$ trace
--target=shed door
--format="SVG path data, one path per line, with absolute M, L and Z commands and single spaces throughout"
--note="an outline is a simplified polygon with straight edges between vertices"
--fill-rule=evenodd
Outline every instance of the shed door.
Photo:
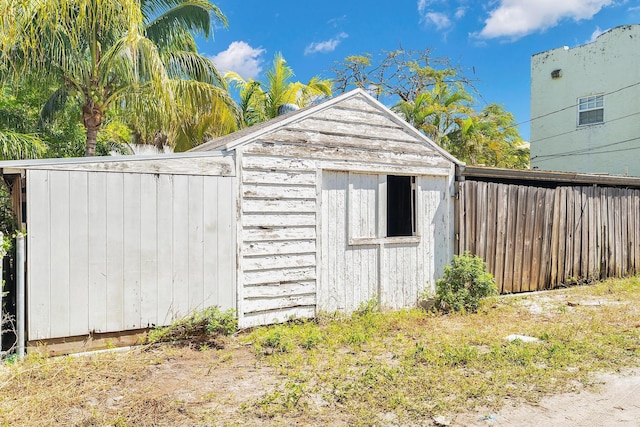
M 343 311 L 350 312 L 356 309 L 362 303 L 378 296 L 379 281 L 379 243 L 349 245 L 349 239 L 364 239 L 376 236 L 378 227 L 377 202 L 378 204 L 378 176 L 343 172 L 324 171 L 322 186 L 322 241 L 321 248 L 322 256 L 320 281 L 317 298 L 318 310 L 329 311 Z
M 385 307 L 397 308 L 414 306 L 419 294 L 426 288 L 434 289 L 434 284 L 453 255 L 452 232 L 451 197 L 447 190 L 448 176 L 404 176 L 327 171 L 323 171 L 321 225 L 321 270 L 319 276 L 317 303 L 319 310 L 352 312 L 361 304 L 375 298 Z

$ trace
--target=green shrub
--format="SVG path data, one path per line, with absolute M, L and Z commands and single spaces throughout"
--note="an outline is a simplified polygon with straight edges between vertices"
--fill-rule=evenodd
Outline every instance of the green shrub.
M 148 343 L 169 342 L 187 342 L 201 347 L 204 345 L 218 348 L 222 346 L 219 341 L 219 337 L 230 335 L 237 331 L 237 321 L 234 309 L 222 312 L 219 308 L 214 306 L 201 311 L 194 312 L 192 315 L 186 318 L 177 320 L 168 326 L 155 328 L 149 332 L 147 339 Z
M 452 264 L 445 267 L 444 277 L 436 282 L 436 306 L 440 311 L 447 312 L 452 310 L 457 311 L 475 312 L 478 308 L 480 299 L 489 296 L 497 294 L 497 288 L 493 277 L 490 273 L 486 271 L 486 265 L 480 257 L 472 256 L 468 251 L 463 254 L 455 256 Z

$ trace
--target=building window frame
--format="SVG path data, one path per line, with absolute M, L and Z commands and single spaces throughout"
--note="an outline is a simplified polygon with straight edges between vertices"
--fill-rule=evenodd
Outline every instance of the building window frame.
M 591 95 L 578 98 L 577 105 L 578 108 L 577 113 L 577 124 L 579 127 L 596 125 L 604 123 L 604 111 L 605 107 L 603 94 L 597 94 L 595 95 Z
M 419 227 L 421 212 L 417 209 L 419 194 L 417 182 L 418 177 L 414 175 L 384 174 L 363 174 L 356 172 L 349 172 L 348 207 L 348 241 L 350 245 L 391 244 L 396 243 L 419 243 L 421 239 Z M 395 224 L 399 220 L 403 224 Z M 374 190 L 374 195 L 369 191 Z M 361 208 L 365 207 L 366 212 Z

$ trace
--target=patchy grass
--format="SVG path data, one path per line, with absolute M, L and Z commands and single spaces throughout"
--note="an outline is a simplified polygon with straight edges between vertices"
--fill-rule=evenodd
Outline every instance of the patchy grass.
M 226 349 L 195 351 L 189 348 L 161 345 L 126 353 L 101 354 L 88 357 L 43 358 L 34 356 L 0 369 L 0 425 L 32 425 L 55 424 L 78 425 L 282 425 L 291 423 L 345 425 L 427 424 L 435 415 L 450 415 L 480 407 L 494 410 L 513 400 L 535 402 L 545 395 L 589 387 L 594 373 L 640 366 L 640 279 L 635 278 L 530 295 L 498 297 L 484 300 L 476 314 L 442 316 L 417 310 L 382 312 L 373 304 L 366 304 L 352 316 L 326 314 L 313 321 L 296 321 L 283 325 L 258 328 L 225 341 Z M 504 340 L 510 333 L 540 338 L 538 343 Z

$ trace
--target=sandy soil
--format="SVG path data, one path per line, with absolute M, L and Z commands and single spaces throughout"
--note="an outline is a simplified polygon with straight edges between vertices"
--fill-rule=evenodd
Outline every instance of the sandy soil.
M 620 374 L 607 374 L 597 376 L 596 391 L 583 391 L 550 396 L 541 400 L 538 405 L 523 404 L 517 405 L 505 405 L 502 410 L 495 413 L 485 413 L 479 412 L 458 415 L 451 423 L 452 426 L 546 426 L 580 427 L 603 426 L 640 426 L 640 369 Z

